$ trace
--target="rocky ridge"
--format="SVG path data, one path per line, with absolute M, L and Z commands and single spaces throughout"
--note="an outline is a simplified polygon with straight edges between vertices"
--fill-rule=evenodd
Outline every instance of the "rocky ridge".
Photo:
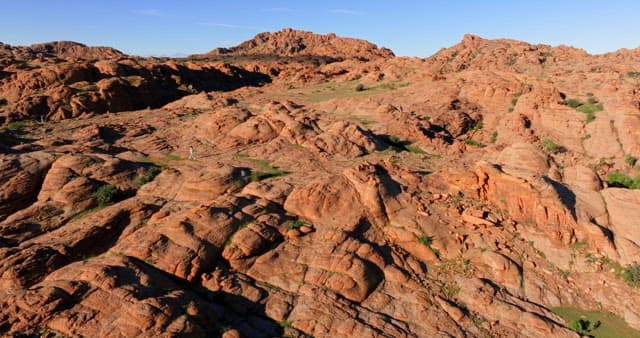
M 335 37 L 286 30 L 262 36 L 236 47 L 237 59 L 194 58 L 181 60 L 141 59 L 120 54 L 114 59 L 61 63 L 34 56 L 21 66 L 11 61 L 1 85 L 7 89 L 6 126 L 0 137 L 0 332 L 8 335 L 123 336 L 324 337 L 539 336 L 578 337 L 567 320 L 554 312 L 559 307 L 606 310 L 620 317 L 631 327 L 640 330 L 640 313 L 635 306 L 640 294 L 625 271 L 636 265 L 640 243 L 634 222 L 640 201 L 639 192 L 610 179 L 611 174 L 636 177 L 634 157 L 639 156 L 638 54 L 630 51 L 591 56 L 580 50 L 466 36 L 461 43 L 426 59 L 363 55 L 362 59 L 347 57 L 363 51 L 337 48 Z M 79 66 L 97 77 L 96 104 L 77 114 L 57 113 L 55 93 L 77 83 Z M 148 83 L 148 107 L 129 105 L 140 93 L 102 89 L 103 81 L 120 82 L 130 71 Z M 41 111 L 14 114 L 25 99 L 34 100 L 35 87 L 47 96 L 41 108 L 49 121 L 29 121 Z M 46 52 L 83 54 L 65 43 Z M 305 50 L 286 44 L 302 36 Z M 294 60 L 285 58 L 306 51 L 311 57 Z M 220 72 L 213 85 L 200 82 Z M 123 109 L 97 110 L 99 103 Z M 193 87 L 176 95 L 177 84 Z M 287 62 L 262 53 L 279 54 Z M 239 58 L 245 50 L 256 54 Z M 319 62 L 317 56 L 336 58 Z

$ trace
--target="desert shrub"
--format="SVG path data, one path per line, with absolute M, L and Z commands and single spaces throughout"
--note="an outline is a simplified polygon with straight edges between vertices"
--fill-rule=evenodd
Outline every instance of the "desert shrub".
M 419 237 L 418 238 L 418 242 L 428 247 L 430 247 L 433 241 L 433 237 L 431 236 L 423 235 Z
M 629 154 L 625 156 L 625 161 L 629 166 L 634 167 L 637 161 L 637 158 Z
M 630 286 L 635 287 L 640 287 L 640 264 L 634 264 L 624 268 L 622 271 L 622 277 L 625 282 Z
M 498 132 L 496 131 L 494 131 L 491 135 L 490 139 L 491 143 L 496 143 L 498 135 Z
M 542 147 L 545 152 L 549 153 L 553 153 L 557 152 L 559 147 L 558 146 L 553 140 L 548 139 L 544 139 L 542 142 Z
M 586 118 L 585 123 L 589 123 L 595 121 L 595 113 L 604 110 L 603 104 L 599 102 L 597 98 L 591 93 L 588 93 L 588 98 L 586 103 L 585 103 L 573 98 L 564 100 L 562 103 L 581 112 L 587 115 Z
M 596 329 L 601 325 L 601 321 L 596 321 L 592 322 L 585 318 L 581 318 L 577 320 L 570 321 L 568 327 L 570 329 L 583 336 L 589 336 L 592 331 Z
M 472 130 L 477 131 L 482 129 L 483 127 L 483 123 L 484 122 L 480 121 L 476 123 L 472 129 Z
M 582 105 L 583 103 L 576 99 L 575 99 L 571 98 L 573 99 L 568 99 L 564 100 L 563 104 L 575 109 L 576 108 Z
M 160 167 L 156 166 L 151 166 L 141 175 L 136 179 L 136 183 L 137 187 L 140 187 L 149 182 L 150 182 L 162 171 Z
M 300 228 L 306 224 L 303 220 L 297 219 L 294 221 L 290 221 L 285 224 L 285 227 L 290 230 Z
M 610 187 L 620 187 L 632 189 L 640 189 L 640 176 L 633 178 L 617 170 L 608 174 L 606 179 L 607 183 Z
M 361 84 L 356 85 L 355 90 L 355 91 L 360 92 L 365 90 L 366 89 L 364 85 L 360 83 Z
M 469 138 L 465 140 L 465 144 L 472 146 L 482 147 L 483 145 L 481 143 L 470 138 Z
M 416 146 L 409 144 L 405 145 L 404 146 L 405 150 L 406 150 L 411 153 L 420 154 L 426 154 L 426 152 L 422 149 Z
M 293 324 L 292 321 L 284 320 L 280 321 L 277 323 L 283 328 L 288 328 L 292 327 Z
M 22 130 L 25 126 L 24 122 L 11 122 L 6 128 L 7 130 L 12 131 L 18 131 Z
M 117 189 L 114 185 L 106 184 L 99 187 L 92 195 L 99 207 L 110 205 L 113 201 L 114 198 L 117 193 Z
M 586 103 L 579 106 L 575 108 L 576 110 L 586 114 L 593 114 L 597 112 L 601 111 L 604 109 L 603 104 L 596 101 L 595 103 Z
M 251 182 L 256 182 L 264 180 L 270 178 L 282 176 L 286 175 L 290 173 L 289 171 L 279 169 L 275 167 L 273 167 L 264 171 L 258 170 L 252 171 L 250 177 Z

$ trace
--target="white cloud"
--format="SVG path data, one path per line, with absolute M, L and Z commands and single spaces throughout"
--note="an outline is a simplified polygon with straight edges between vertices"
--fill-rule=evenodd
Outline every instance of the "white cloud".
M 161 11 L 158 9 L 141 9 L 143 10 L 138 10 L 134 11 L 134 13 L 147 16 L 151 16 L 158 17 L 165 16 L 165 14 Z

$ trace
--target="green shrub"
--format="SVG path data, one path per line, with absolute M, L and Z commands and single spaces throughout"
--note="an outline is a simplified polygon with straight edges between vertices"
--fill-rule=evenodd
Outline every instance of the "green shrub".
M 617 170 L 608 174 L 607 178 L 607 182 L 610 187 L 620 187 L 632 189 L 640 189 L 640 176 L 633 178 Z
M 358 84 L 357 86 L 356 84 L 355 91 L 360 92 L 365 90 L 366 89 L 364 85 L 362 84 Z
M 563 101 L 564 104 L 581 112 L 587 115 L 586 118 L 585 123 L 589 123 L 595 121 L 595 113 L 603 110 L 604 108 L 602 103 L 600 103 L 596 97 L 594 97 L 592 93 L 588 93 L 587 103 L 584 103 L 576 99 L 567 99 Z
M 484 122 L 480 121 L 476 123 L 472 129 L 472 130 L 477 131 L 482 129 L 483 127 L 483 123 Z
M 602 323 L 599 321 L 592 322 L 585 318 L 581 318 L 577 320 L 570 321 L 568 327 L 570 329 L 583 336 L 589 336 L 592 331 L 598 328 Z
M 622 271 L 622 277 L 623 279 L 629 286 L 638 288 L 639 286 L 640 288 L 640 264 L 634 264 L 624 268 Z
M 167 153 L 165 156 L 166 159 L 172 161 L 176 161 L 181 160 L 181 157 L 172 153 Z
M 283 328 L 288 328 L 292 327 L 293 322 L 286 320 L 281 320 L 283 321 L 279 321 L 278 324 Z
M 482 146 L 482 144 L 470 138 L 465 140 L 465 144 L 473 146 L 478 146 L 478 147 Z
M 162 171 L 160 167 L 156 166 L 152 166 L 145 170 L 143 174 L 136 179 L 136 183 L 137 187 L 140 187 L 149 182 L 150 182 Z
M 103 207 L 109 205 L 113 202 L 113 199 L 118 192 L 117 188 L 113 185 L 109 184 L 106 184 L 99 187 L 92 195 L 99 207 Z
M 410 144 L 406 145 L 404 145 L 404 150 L 405 148 L 408 152 L 418 154 L 426 154 L 426 152 L 422 149 L 416 146 L 414 146 Z
M 419 242 L 424 245 L 428 247 L 430 247 L 433 241 L 433 237 L 431 236 L 421 235 L 423 236 L 418 237 L 418 242 Z
M 290 221 L 285 224 L 285 227 L 290 230 L 300 228 L 306 224 L 303 220 L 297 219 L 294 221 Z
M 576 99 L 568 99 L 564 100 L 563 104 L 575 109 L 576 108 L 582 105 L 583 103 Z
M 597 100 L 596 103 L 589 103 L 583 104 L 574 109 L 576 109 L 576 110 L 586 114 L 593 114 L 597 112 L 602 111 L 604 108 L 602 103 L 597 103 Z
M 22 130 L 25 126 L 24 122 L 12 122 L 5 128 L 9 131 L 18 131 Z
M 558 149 L 558 145 L 552 140 L 548 139 L 544 139 L 542 142 L 542 147 L 545 152 L 550 153 L 555 153 Z
M 252 182 L 256 182 L 264 180 L 270 178 L 282 176 L 289 174 L 290 172 L 285 170 L 281 170 L 275 167 L 273 167 L 265 171 L 256 170 L 251 172 L 250 179 Z
M 498 135 L 498 132 L 496 131 L 494 131 L 491 135 L 490 139 L 491 143 L 496 143 Z
M 634 167 L 637 161 L 637 158 L 629 154 L 625 156 L 625 161 L 629 166 Z

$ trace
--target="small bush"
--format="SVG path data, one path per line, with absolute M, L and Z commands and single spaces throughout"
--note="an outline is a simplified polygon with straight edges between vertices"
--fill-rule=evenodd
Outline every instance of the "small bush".
M 629 166 L 634 167 L 637 161 L 637 158 L 629 154 L 625 156 L 625 161 Z
M 633 178 L 617 170 L 608 174 L 606 179 L 607 183 L 610 187 L 619 187 L 633 189 L 640 189 L 640 176 Z
M 395 136 L 391 135 L 393 136 L 389 136 L 388 139 L 389 143 L 393 146 L 400 147 L 402 146 L 402 142 L 399 137 Z
M 567 99 L 565 100 L 564 100 L 563 104 L 575 109 L 582 105 L 583 103 L 576 99 Z
M 140 176 L 136 179 L 136 183 L 137 187 L 140 187 L 149 182 L 150 182 L 162 171 L 160 167 L 156 166 L 151 166 Z
M 431 236 L 421 235 L 423 236 L 418 237 L 418 241 L 422 244 L 428 247 L 430 247 L 433 241 L 433 237 Z
M 482 144 L 470 138 L 465 140 L 465 144 L 473 146 L 481 147 L 482 145 Z
M 493 143 L 495 144 L 497 140 L 498 134 L 498 133 L 499 132 L 495 131 L 491 134 L 490 140 L 492 144 Z
M 568 327 L 575 332 L 583 336 L 589 336 L 592 331 L 598 328 L 602 323 L 599 321 L 592 322 L 585 318 L 581 318 L 577 320 L 570 321 Z
M 599 102 L 597 98 L 591 93 L 588 93 L 587 103 L 584 103 L 576 99 L 565 99 L 563 102 L 564 104 L 581 112 L 587 115 L 586 118 L 585 123 L 592 123 L 595 119 L 595 113 L 604 110 L 603 104 Z
M 542 147 L 545 152 L 550 153 L 554 153 L 558 151 L 558 145 L 553 141 L 549 139 L 544 139 L 542 142 Z
M 113 199 L 118 192 L 117 188 L 113 185 L 109 184 L 106 184 L 99 187 L 92 195 L 99 207 L 103 207 L 109 205 L 113 202 Z
M 250 179 L 252 182 L 256 182 L 264 180 L 270 178 L 282 176 L 289 174 L 290 172 L 285 170 L 281 170 L 274 167 L 273 168 L 263 171 L 256 170 L 251 172 Z
M 283 328 L 288 328 L 292 327 L 293 322 L 286 320 L 281 320 L 283 321 L 279 321 L 278 324 Z
M 5 128 L 9 131 L 18 131 L 22 130 L 25 126 L 24 122 L 12 122 Z
M 306 224 L 303 220 L 298 219 L 294 221 L 290 221 L 285 224 L 285 227 L 290 230 L 300 228 Z
M 358 84 L 357 86 L 356 84 L 355 90 L 356 92 L 360 92 L 365 90 L 366 89 L 364 85 L 362 84 Z
M 410 144 L 406 145 L 404 147 L 408 152 L 418 154 L 426 154 L 426 152 L 422 149 L 416 146 L 414 146 Z
M 635 264 L 624 268 L 622 271 L 622 277 L 623 279 L 629 286 L 638 288 L 639 286 L 640 288 L 640 264 Z
M 602 111 L 604 108 L 602 103 L 597 103 L 597 100 L 596 103 L 589 103 L 583 104 L 574 109 L 576 109 L 576 110 L 586 114 L 593 114 L 597 112 Z
M 627 71 L 627 76 L 631 78 L 640 78 L 640 72 L 630 71 L 628 73 Z
M 480 121 L 476 123 L 472 129 L 472 130 L 477 131 L 482 129 L 483 127 L 483 123 L 484 122 Z

